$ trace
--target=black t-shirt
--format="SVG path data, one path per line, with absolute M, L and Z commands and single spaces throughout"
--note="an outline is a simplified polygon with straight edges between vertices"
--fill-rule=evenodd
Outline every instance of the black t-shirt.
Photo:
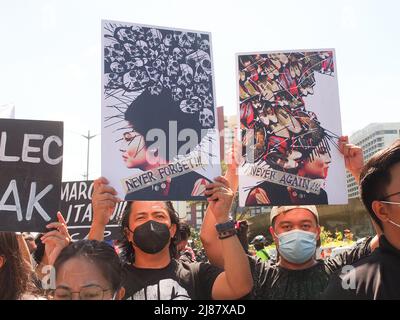
M 172 178 L 170 183 L 166 182 L 162 182 L 145 188 L 126 195 L 125 198 L 126 201 L 139 200 L 186 200 L 189 196 L 191 200 L 204 200 L 204 195 L 200 196 L 196 196 L 192 195 L 197 183 L 198 184 L 201 182 L 211 183 L 210 180 L 201 175 L 196 172 L 192 171 L 177 177 Z
M 166 267 L 161 269 L 141 269 L 129 264 L 125 264 L 125 280 L 123 286 L 126 290 L 125 299 L 130 300 L 188 300 L 203 299 L 207 300 L 212 298 L 212 290 L 215 280 L 222 270 L 207 263 L 196 263 L 198 262 L 189 263 L 178 260 L 172 259 L 170 264 Z
M 384 236 L 381 236 L 379 247 L 368 257 L 352 265 L 354 268 L 343 274 L 338 273 L 332 278 L 326 291 L 322 296 L 323 299 L 341 300 L 344 299 L 369 300 L 400 299 L 400 251 L 391 245 Z
M 367 256 L 371 253 L 369 244 L 372 238 L 370 238 L 350 250 L 336 256 L 336 257 L 324 260 L 317 260 L 317 264 L 309 268 L 302 270 L 292 270 L 286 269 L 276 264 L 251 257 L 249 259 L 254 282 L 254 288 L 250 298 L 265 300 L 293 300 L 318 299 L 327 287 L 331 276 L 333 274 L 344 266 L 355 262 Z

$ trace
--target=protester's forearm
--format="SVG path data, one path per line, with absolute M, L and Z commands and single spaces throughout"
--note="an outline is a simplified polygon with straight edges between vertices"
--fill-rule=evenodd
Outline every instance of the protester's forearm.
M 105 227 L 106 226 L 94 223 L 91 226 L 88 236 L 88 239 L 91 240 L 103 241 L 104 239 L 104 235 Z
M 238 189 L 238 176 L 237 169 L 235 168 L 233 169 L 228 169 L 225 174 L 225 178 L 229 181 L 230 187 L 233 192 L 236 193 Z
M 350 174 L 352 175 L 358 185 L 360 183 L 360 179 L 361 169 L 358 170 L 354 170 L 350 171 L 349 169 Z
M 216 223 L 215 217 L 209 208 L 207 208 L 201 229 L 200 234 L 200 238 L 210 263 L 223 269 L 224 262 L 222 252 L 221 242 L 218 237 L 218 234 L 215 227 Z
M 233 292 L 234 292 L 239 296 L 244 296 L 250 292 L 252 288 L 253 282 L 250 268 L 248 258 L 244 251 L 240 242 L 237 236 L 233 236 L 219 241 L 221 243 L 224 266 L 226 277 L 228 283 Z

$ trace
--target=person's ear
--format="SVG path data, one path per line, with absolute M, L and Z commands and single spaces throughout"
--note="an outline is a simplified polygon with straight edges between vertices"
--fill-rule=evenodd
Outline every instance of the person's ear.
M 126 292 L 124 287 L 121 287 L 117 292 L 115 299 L 116 300 L 122 300 L 124 297 L 125 296 L 125 292 Z
M 269 231 L 276 245 L 278 245 L 279 242 L 277 236 L 276 238 L 276 234 L 273 227 L 271 226 L 270 225 Z
M 172 224 L 170 230 L 170 237 L 173 238 L 175 236 L 177 228 L 177 225 L 176 224 Z
M 124 229 L 124 233 L 129 242 L 133 242 L 133 234 L 126 226 Z
M 372 209 L 377 217 L 383 222 L 387 222 L 390 218 L 389 219 L 389 214 L 387 210 L 387 207 L 381 202 L 376 200 L 372 202 Z
M 316 237 L 316 241 L 320 240 L 320 236 L 321 230 L 320 226 L 317 227 Z
M 2 269 L 5 264 L 6 260 L 4 256 L 0 256 L 0 269 Z

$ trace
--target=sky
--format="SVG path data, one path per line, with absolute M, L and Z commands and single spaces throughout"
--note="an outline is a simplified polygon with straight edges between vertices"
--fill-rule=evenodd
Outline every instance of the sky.
M 11 103 L 16 106 L 16 118 L 64 121 L 64 152 L 63 181 L 82 180 L 86 170 L 87 140 L 81 136 L 90 130 L 91 134 L 100 134 L 101 92 L 101 19 L 121 21 L 176 28 L 200 30 L 212 33 L 213 58 L 217 106 L 222 104 L 226 115 L 234 115 L 237 109 L 235 61 L 235 53 L 247 52 L 302 49 L 335 48 L 343 133 L 349 135 L 373 122 L 391 122 L 400 121 L 399 100 L 397 96 L 399 90 L 400 62 L 398 56 L 400 49 L 400 20 L 398 16 L 400 1 L 377 1 L 286 1 L 188 0 L 108 1 L 58 0 L 6 1 L 2 0 L 0 7 L 0 105 Z M 89 178 L 94 179 L 100 176 L 100 149 L 101 135 L 91 138 Z

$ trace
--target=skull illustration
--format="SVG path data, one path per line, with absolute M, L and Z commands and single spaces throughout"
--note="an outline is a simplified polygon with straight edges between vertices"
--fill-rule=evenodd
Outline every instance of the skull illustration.
M 132 58 L 130 61 L 126 62 L 126 67 L 128 70 L 133 69 L 136 67 L 143 67 L 146 63 L 147 65 L 148 59 L 144 58 L 143 59 L 139 58 L 138 58 Z
M 207 96 L 203 96 L 203 104 L 205 108 L 212 108 L 213 106 L 213 99 L 211 95 L 205 95 Z
M 192 82 L 193 78 L 193 70 L 189 65 L 185 64 L 181 64 L 180 66 L 181 72 L 181 76 L 179 76 L 177 84 L 179 85 L 188 86 Z
M 149 77 L 152 81 L 157 82 L 160 80 L 161 73 L 155 68 L 154 68 L 151 66 L 146 66 L 145 68 Z
M 149 92 L 150 90 L 151 95 L 158 95 L 162 92 L 163 86 L 164 85 L 160 82 L 159 82 L 155 84 L 154 85 L 149 87 Z
M 161 73 L 165 71 L 166 67 L 165 66 L 165 62 L 159 59 L 156 59 L 152 64 L 153 68 L 157 69 Z
M 193 114 L 199 111 L 201 107 L 201 102 L 199 98 L 197 97 L 193 97 L 192 99 L 186 100 L 181 101 L 180 105 L 180 109 L 185 113 Z
M 187 87 L 185 90 L 185 98 L 187 99 L 191 99 L 194 95 L 194 89 L 192 85 L 191 87 Z
M 114 38 L 118 40 L 120 42 L 124 42 L 124 43 L 129 41 L 133 43 L 136 41 L 136 36 L 131 27 L 119 27 L 115 29 L 114 34 Z
M 159 46 L 161 43 L 162 39 L 162 35 L 160 31 L 156 29 L 150 29 L 146 34 L 146 40 L 148 44 L 151 48 L 155 48 Z
M 110 69 L 111 71 L 115 73 L 120 73 L 124 72 L 124 66 L 120 63 L 116 61 L 112 63 L 111 62 Z
M 179 48 L 174 48 L 172 52 L 172 56 L 174 60 L 179 61 L 183 59 L 183 51 Z
M 184 32 L 180 34 L 178 42 L 179 46 L 182 48 L 191 49 L 194 44 L 196 40 L 196 34 L 191 32 Z
M 199 49 L 205 52 L 208 52 L 210 47 L 209 45 L 209 41 L 205 39 L 201 40 L 200 44 Z
M 123 82 L 124 86 L 127 91 L 133 91 L 141 89 L 143 89 L 150 80 L 150 79 L 147 74 L 146 70 L 140 69 L 134 69 L 124 74 L 123 78 Z
M 145 55 L 149 52 L 149 48 L 147 42 L 143 41 L 144 40 L 140 40 L 136 42 L 136 46 L 138 47 L 140 53 Z
M 163 44 L 162 43 L 159 47 L 159 58 L 165 60 L 167 59 L 170 54 L 169 51 L 169 47 L 168 47 Z
M 124 48 L 127 53 L 132 56 L 138 56 L 139 54 L 139 48 L 135 45 L 131 43 L 127 42 L 128 43 L 124 43 Z
M 202 126 L 206 128 L 209 128 L 213 127 L 214 123 L 214 117 L 213 112 L 209 109 L 205 108 L 199 112 L 199 120 Z
M 106 87 L 109 89 L 115 89 L 119 88 L 122 84 L 122 77 L 115 73 L 107 73 L 109 74 L 105 74 L 106 80 L 105 79 Z
M 199 50 L 191 54 L 186 57 L 186 60 L 188 64 L 195 65 L 195 69 L 194 80 L 195 82 L 208 81 L 208 77 L 211 73 L 211 60 L 209 55 L 205 52 L 201 50 Z
M 124 53 L 121 46 L 118 44 L 114 44 L 113 46 L 109 46 L 105 47 L 104 52 L 104 56 L 107 61 L 112 62 L 118 59 L 119 58 L 123 57 Z
M 207 74 L 201 65 L 199 64 L 195 70 L 194 81 L 198 83 L 201 82 L 207 82 L 208 80 L 208 76 Z
M 206 82 L 202 82 L 198 84 L 195 84 L 196 93 L 199 95 L 203 96 L 208 94 L 210 90 L 210 84 Z
M 172 44 L 173 38 L 173 34 L 169 33 L 167 34 L 166 34 L 164 38 L 163 43 L 166 47 L 170 47 Z
M 181 36 L 182 32 L 180 31 L 173 31 L 173 37 L 174 41 L 178 42 Z
M 171 60 L 168 65 L 167 68 L 167 75 L 170 76 L 177 76 L 179 71 L 179 63 L 177 61 Z
M 149 49 L 149 53 L 148 55 L 151 60 L 153 60 L 157 59 L 158 55 L 158 51 L 157 50 Z
M 163 78 L 162 76 L 162 80 L 163 86 L 169 89 L 171 89 L 171 80 L 168 76 L 164 76 Z
M 178 87 L 176 87 L 172 89 L 172 96 L 175 102 L 179 101 L 183 99 L 183 91 Z

